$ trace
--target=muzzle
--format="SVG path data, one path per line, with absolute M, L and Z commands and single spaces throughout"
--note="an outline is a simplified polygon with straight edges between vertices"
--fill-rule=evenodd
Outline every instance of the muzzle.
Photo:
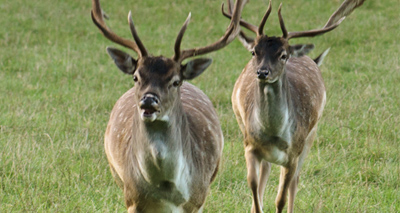
M 257 75 L 258 79 L 263 80 L 264 80 L 268 77 L 269 73 L 269 70 L 265 70 L 259 69 L 257 71 Z
M 156 114 L 159 113 L 160 106 L 159 102 L 160 104 L 159 98 L 155 95 L 151 93 L 146 93 L 142 98 L 139 103 L 139 106 L 141 110 L 141 116 L 143 120 L 155 121 L 153 120 L 155 120 L 157 116 Z

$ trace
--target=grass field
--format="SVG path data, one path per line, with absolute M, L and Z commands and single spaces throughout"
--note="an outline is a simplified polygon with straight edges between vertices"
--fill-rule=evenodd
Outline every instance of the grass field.
M 0 6 L 0 212 L 125 212 L 122 192 L 113 181 L 103 149 L 103 137 L 110 112 L 117 99 L 134 84 L 131 78 L 119 72 L 105 51 L 106 46 L 116 46 L 102 36 L 92 22 L 90 16 L 91 1 L 73 0 L 60 1 L 44 0 L 38 1 L 18 0 L 8 1 L 2 0 Z M 315 43 L 316 49 L 310 54 L 313 58 L 330 46 L 330 52 L 321 68 L 327 89 L 327 104 L 319 128 L 318 136 L 304 165 L 295 206 L 295 212 L 400 212 L 400 66 L 399 62 L 400 44 L 400 6 L 398 0 L 368 1 L 344 21 L 337 29 L 322 36 L 314 38 L 291 40 L 292 44 L 299 42 Z M 234 41 L 229 47 L 208 56 L 215 60 L 206 72 L 192 82 L 204 91 L 214 103 L 221 121 L 225 139 L 224 155 L 220 171 L 207 199 L 204 212 L 249 212 L 251 205 L 251 194 L 247 184 L 242 138 L 231 108 L 230 96 L 235 80 L 251 56 L 238 41 Z M 102 6 L 110 17 L 108 24 L 116 32 L 125 37 L 130 37 L 126 16 L 131 9 L 139 35 L 149 51 L 156 55 L 172 56 L 174 40 L 188 13 L 192 11 L 192 21 L 183 40 L 183 48 L 202 46 L 214 41 L 222 35 L 229 21 L 220 14 L 221 0 L 190 1 L 178 0 L 152 1 L 102 0 Z M 342 0 L 317 1 L 291 0 L 283 2 L 282 12 L 288 31 L 298 31 L 322 27 Z M 274 165 L 266 190 L 264 201 L 264 212 L 273 212 L 279 173 L 278 167 Z M 258 24 L 267 7 L 267 0 L 251 0 L 244 9 L 243 16 L 249 22 Z M 266 25 L 267 35 L 281 35 L 277 15 L 278 1 L 273 1 L 273 12 Z

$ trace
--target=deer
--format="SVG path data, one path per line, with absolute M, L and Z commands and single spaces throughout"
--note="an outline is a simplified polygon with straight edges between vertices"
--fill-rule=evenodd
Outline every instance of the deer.
M 92 7 L 91 16 L 94 23 L 104 36 L 111 41 L 132 50 L 137 53 L 137 59 L 116 48 L 108 47 L 107 51 L 118 68 L 124 73 L 132 76 L 135 85 L 119 98 L 111 112 L 104 138 L 105 151 L 113 177 L 117 183 L 123 190 L 127 212 L 202 212 L 208 191 L 217 174 L 224 144 L 223 136 L 218 117 L 211 101 L 201 90 L 186 81 L 193 79 L 203 73 L 212 62 L 211 58 L 196 58 L 184 63 L 185 59 L 216 51 L 226 46 L 235 39 L 240 30 L 239 20 L 241 12 L 246 2 L 242 0 L 237 0 L 234 7 L 233 17 L 224 34 L 219 40 L 207 46 L 189 49 L 181 50 L 181 42 L 191 17 L 190 12 L 177 36 L 174 47 L 174 55 L 170 58 L 162 56 L 151 56 L 140 39 L 134 25 L 130 11 L 128 15 L 128 21 L 133 41 L 119 36 L 108 27 L 103 19 L 104 15 L 99 0 L 92 0 Z
M 240 19 L 240 25 L 256 34 L 256 38 L 249 37 L 242 30 L 238 36 L 244 47 L 251 52 L 252 57 L 243 70 L 235 83 L 231 98 L 233 110 L 240 129 L 242 133 L 247 171 L 247 181 L 253 197 L 251 211 L 253 213 L 263 212 L 263 206 L 262 201 L 267 181 L 270 175 L 272 163 L 280 166 L 280 176 L 277 196 L 275 202 L 276 212 L 282 212 L 288 199 L 287 212 L 294 212 L 294 202 L 297 190 L 301 168 L 316 136 L 318 123 L 321 118 L 326 102 L 326 90 L 319 66 L 328 51 L 326 51 L 314 60 L 305 55 L 314 48 L 314 44 L 304 44 L 290 45 L 289 40 L 293 38 L 312 37 L 326 33 L 334 29 L 356 8 L 362 5 L 365 0 L 346 0 L 331 16 L 326 24 L 322 29 L 318 29 L 298 32 L 287 32 L 281 13 L 281 3 L 278 10 L 279 23 L 283 35 L 279 37 L 267 36 L 263 31 L 264 26 L 271 12 L 271 1 L 258 27 Z M 225 17 L 232 18 L 230 4 L 227 13 L 222 7 L 222 12 Z

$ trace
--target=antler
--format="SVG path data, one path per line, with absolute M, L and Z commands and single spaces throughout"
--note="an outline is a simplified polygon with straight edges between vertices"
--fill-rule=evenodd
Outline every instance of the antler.
M 91 15 L 92 19 L 95 24 L 100 30 L 105 37 L 114 42 L 123 46 L 131 49 L 137 53 L 139 58 L 144 57 L 148 55 L 147 51 L 138 36 L 133 23 L 130 11 L 128 15 L 128 20 L 133 38 L 134 38 L 135 42 L 132 41 L 121 37 L 117 35 L 109 28 L 108 28 L 103 19 L 103 13 L 100 4 L 99 0 L 92 0 L 92 8 Z
M 175 42 L 174 51 L 175 49 L 175 54 L 173 58 L 173 60 L 178 61 L 180 60 L 181 54 L 180 48 L 182 39 L 185 32 L 189 23 L 191 17 L 191 13 L 190 12 L 184 24 L 179 32 Z
M 256 26 L 245 21 L 241 19 L 240 20 L 240 25 L 251 31 L 255 33 L 258 33 L 258 29 L 257 26 Z M 224 10 L 224 4 L 222 4 L 222 8 L 221 9 L 224 16 L 230 19 L 232 19 L 232 9 L 231 5 L 230 0 L 227 0 L 228 4 L 228 9 L 229 13 L 226 13 Z
M 257 34 L 257 36 L 264 35 L 263 30 L 263 29 L 268 18 L 271 12 L 271 0 L 269 2 L 268 8 L 261 22 L 258 27 L 247 22 L 242 19 L 240 19 L 240 25 L 253 32 Z M 222 5 L 222 12 L 224 16 L 230 19 L 232 18 L 232 8 L 229 0 L 228 1 L 228 9 L 229 13 L 228 13 L 224 11 L 224 7 Z M 241 32 L 242 34 L 244 33 L 242 32 Z
M 355 9 L 363 4 L 365 0 L 345 0 L 341 5 L 331 16 L 328 21 L 322 29 L 317 30 L 313 30 L 298 32 L 291 32 L 287 33 L 287 32 L 284 25 L 283 19 L 281 15 L 281 4 L 278 11 L 279 19 L 284 38 L 288 39 L 302 37 L 311 37 L 319 35 L 330 31 L 334 29 L 344 20 L 346 16 L 350 15 Z
M 288 40 L 293 38 L 306 37 L 311 37 L 326 33 L 334 29 L 344 20 L 346 16 L 350 15 L 352 11 L 363 4 L 365 0 L 345 0 L 342 4 L 331 16 L 328 21 L 322 29 L 316 29 L 307 31 L 293 32 L 287 32 L 281 13 L 281 8 L 282 4 L 280 4 L 278 11 L 279 20 L 281 29 L 283 33 L 282 37 Z M 240 25 L 250 30 L 257 34 L 257 36 L 263 35 L 263 28 L 268 17 L 271 11 L 271 0 L 270 0 L 268 9 L 267 10 L 257 30 L 256 26 L 249 23 L 243 20 L 240 20 Z M 239 35 L 239 38 L 244 45 L 250 47 L 253 40 L 247 36 L 241 31 Z M 229 17 L 227 18 L 232 18 L 231 14 L 227 13 L 223 10 L 222 12 L 224 16 Z
M 173 58 L 176 61 L 181 62 L 185 59 L 191 57 L 208 53 L 218 50 L 224 47 L 234 40 L 234 39 L 240 31 L 239 25 L 241 12 L 247 0 L 236 0 L 236 3 L 234 7 L 234 10 L 231 21 L 224 35 L 216 42 L 207 46 L 203 47 L 184 50 L 180 51 L 180 47 L 183 35 L 187 27 L 188 23 L 190 19 L 190 13 L 179 33 L 176 40 L 175 45 L 175 54 Z
M 288 40 L 292 38 L 307 37 L 313 37 L 318 35 L 323 34 L 332 30 L 336 28 L 345 18 L 346 17 L 343 17 L 340 19 L 334 24 L 327 27 L 321 28 L 323 29 L 305 31 L 297 32 L 290 32 L 288 33 L 285 26 L 281 13 L 281 10 L 282 2 L 279 7 L 278 12 L 279 20 L 281 29 L 283 33 L 283 35 L 282 37 Z
M 270 14 L 272 9 L 271 8 L 271 0 L 269 1 L 269 5 L 268 8 L 259 26 L 257 36 L 262 35 L 263 35 L 263 29 L 266 22 Z
M 331 16 L 328 21 L 325 25 L 324 28 L 329 26 L 333 24 L 334 23 L 338 22 L 338 20 L 351 14 L 353 10 L 360 6 L 364 3 L 365 0 L 345 0 L 341 5 Z

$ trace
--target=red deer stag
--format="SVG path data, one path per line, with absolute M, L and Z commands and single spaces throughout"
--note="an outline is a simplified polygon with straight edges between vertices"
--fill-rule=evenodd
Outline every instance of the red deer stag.
M 190 19 L 190 13 L 177 37 L 174 48 L 176 54 L 171 58 L 160 56 L 151 56 L 147 51 L 136 32 L 130 13 L 127 18 L 134 41 L 123 38 L 117 35 L 108 28 L 103 19 L 102 9 L 98 0 L 92 0 L 92 20 L 105 37 L 114 42 L 131 49 L 138 54 L 137 60 L 126 53 L 114 48 L 107 48 L 107 52 L 121 71 L 132 76 L 135 83 L 134 87 L 127 91 L 116 103 L 111 113 L 105 136 L 105 150 L 113 176 L 123 189 L 126 206 L 129 212 L 201 212 L 211 183 L 216 175 L 223 147 L 223 137 L 218 118 L 211 102 L 203 92 L 194 86 L 183 81 L 192 79 L 201 74 L 211 63 L 211 59 L 205 58 L 196 58 L 182 65 L 184 59 L 216 51 L 226 46 L 236 37 L 240 30 L 239 24 L 241 11 L 245 5 L 245 0 L 237 0 L 231 21 L 225 33 L 217 42 L 204 47 L 184 50 L 180 49 L 182 38 Z
M 362 4 L 363 0 L 358 2 L 352 1 L 346 1 L 331 17 L 323 29 L 298 32 L 287 32 L 281 13 L 281 4 L 278 10 L 278 15 L 281 29 L 283 33 L 283 37 L 271 37 L 263 34 L 263 29 L 266 21 L 271 11 L 271 1 L 269 7 L 258 27 L 242 20 L 239 22 L 242 26 L 256 33 L 257 37 L 253 39 L 240 32 L 238 37 L 246 48 L 250 50 L 253 56 L 240 75 L 235 84 L 232 96 L 232 105 L 240 128 L 244 136 L 244 144 L 247 169 L 247 180 L 252 192 L 253 199 L 251 212 L 262 212 L 262 200 L 267 180 L 269 176 L 272 162 L 281 166 L 278 194 L 276 198 L 276 212 L 282 212 L 289 192 L 288 212 L 293 212 L 294 203 L 299 177 L 299 172 L 316 134 L 318 121 L 320 120 L 326 101 L 326 92 L 321 73 L 316 62 L 322 62 L 320 57 L 314 61 L 306 55 L 314 46 L 310 44 L 306 45 L 289 45 L 289 40 L 293 38 L 318 36 L 332 30 L 338 26 L 346 15 L 350 14 L 354 9 Z M 223 10 L 223 14 L 230 19 L 231 15 Z

